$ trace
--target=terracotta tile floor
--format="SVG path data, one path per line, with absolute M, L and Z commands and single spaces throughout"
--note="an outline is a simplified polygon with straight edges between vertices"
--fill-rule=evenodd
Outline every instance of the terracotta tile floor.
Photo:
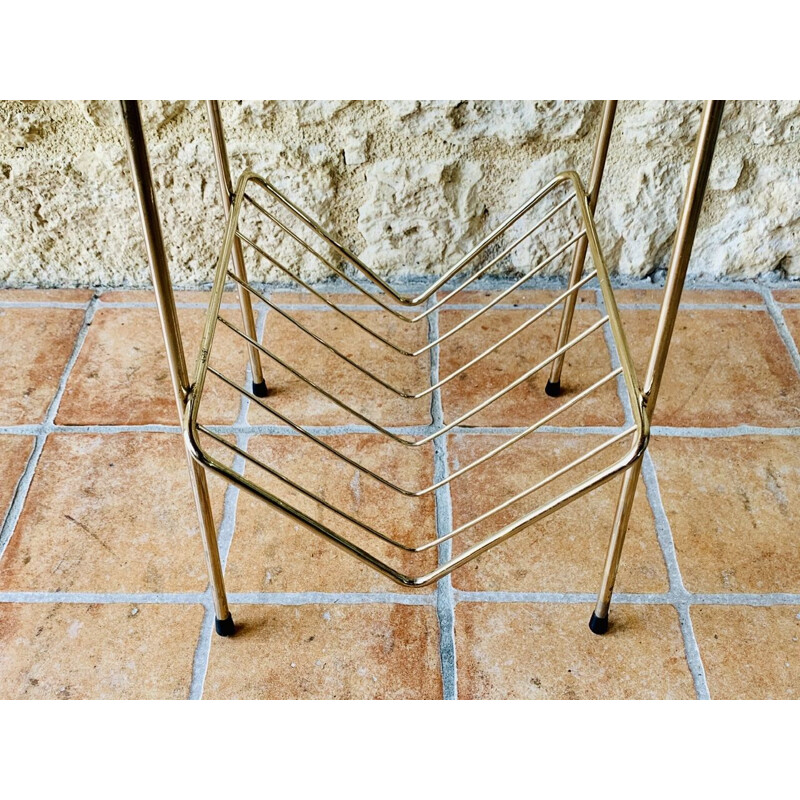
M 607 636 L 595 638 L 587 628 L 616 499 L 617 480 L 586 496 L 423 591 L 404 590 L 270 509 L 213 478 L 209 479 L 237 635 L 217 638 L 200 540 L 152 293 L 141 290 L 0 290 L 0 621 L 0 698 L 796 698 L 800 680 L 800 289 L 745 283 L 716 288 L 688 286 L 631 522 Z M 293 432 L 277 418 L 211 380 L 203 405 L 204 420 L 326 501 L 414 546 L 436 531 L 471 520 L 624 427 L 625 415 L 612 385 L 465 477 L 419 499 L 402 497 Z M 323 442 L 413 491 L 431 485 L 444 468 L 459 469 L 556 406 L 543 392 L 543 372 L 432 444 L 412 449 L 386 440 L 329 401 L 309 393 L 290 372 L 264 359 L 274 408 L 313 426 Z M 303 365 L 319 380 L 343 385 L 342 397 L 370 419 L 408 437 L 421 437 L 461 414 L 531 367 L 531 353 L 546 350 L 559 318 L 519 336 L 466 376 L 414 402 L 370 391 L 370 378 L 338 362 L 261 302 L 256 307 L 264 344 L 289 363 Z M 434 351 L 389 370 L 388 381 L 401 390 L 422 391 L 492 343 L 489 327 L 508 332 L 557 296 L 551 285 L 519 291 Z M 402 348 L 420 349 L 434 331 L 444 334 L 488 300 L 487 290 L 478 287 L 412 334 L 352 291 L 334 292 L 335 301 Z M 305 326 L 328 336 L 349 356 L 371 370 L 385 365 L 373 342 L 352 338 L 352 324 L 308 295 L 276 290 L 272 299 Z M 662 290 L 630 283 L 616 293 L 637 366 L 643 371 Z M 568 396 L 607 372 L 613 360 L 602 335 L 593 335 L 568 356 L 562 381 Z M 200 336 L 207 291 L 177 292 L 190 370 Z M 211 362 L 240 382 L 245 378 L 242 344 L 228 330 L 215 346 Z M 450 543 L 394 562 L 402 570 L 427 573 L 452 552 Z M 589 326 L 601 315 L 596 292 L 581 291 L 575 329 Z M 461 548 L 516 517 L 503 512 L 459 538 Z M 292 501 L 332 526 L 350 524 L 296 492 Z M 225 293 L 223 314 L 236 325 L 235 294 Z M 260 474 L 259 481 L 278 490 L 278 479 Z

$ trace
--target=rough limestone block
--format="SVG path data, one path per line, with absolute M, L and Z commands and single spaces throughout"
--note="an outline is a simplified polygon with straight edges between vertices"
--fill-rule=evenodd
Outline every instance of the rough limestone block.
M 559 171 L 570 167 L 586 178 L 602 103 L 598 101 L 223 101 L 222 105 L 234 180 L 246 167 L 256 170 L 324 226 L 335 237 L 384 275 L 439 273 L 453 263 Z M 150 280 L 116 101 L 0 101 L 0 285 L 142 285 Z M 747 101 L 727 105 L 690 273 L 707 277 L 750 277 L 776 270 L 799 278 L 800 101 Z M 611 271 L 642 277 L 667 264 L 702 103 L 693 101 L 621 101 L 597 213 L 599 233 Z M 204 103 L 200 100 L 143 101 L 142 111 L 172 274 L 178 285 L 210 281 L 225 231 Z M 331 268 L 279 234 L 274 224 L 251 221 L 252 229 L 274 260 L 312 281 L 330 276 Z M 497 273 L 522 274 L 563 244 L 564 226 L 556 219 L 497 264 Z M 277 280 L 284 275 L 273 262 L 247 254 L 250 273 L 256 280 Z M 343 259 L 320 241 L 313 243 L 336 268 Z M 566 274 L 569 257 L 550 264 L 544 272 Z M 525 218 L 508 235 L 524 235 Z
M 401 129 L 405 128 L 415 135 L 431 132 L 445 141 L 456 144 L 468 143 L 479 137 L 495 137 L 511 144 L 518 144 L 529 139 L 546 139 L 556 141 L 575 138 L 582 133 L 593 103 L 586 101 L 408 101 L 386 102 Z
M 477 226 L 482 210 L 477 189 L 481 176 L 481 168 L 473 162 L 459 160 L 430 162 L 417 166 L 400 159 L 389 159 L 370 166 L 367 172 L 367 195 L 359 210 L 358 226 L 367 244 L 361 256 L 367 265 L 378 267 L 386 274 L 423 274 L 431 269 L 438 273 L 443 272 L 469 250 L 476 238 Z

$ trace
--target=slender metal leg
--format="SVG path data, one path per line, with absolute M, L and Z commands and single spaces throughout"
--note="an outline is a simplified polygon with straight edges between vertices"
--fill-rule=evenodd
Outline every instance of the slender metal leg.
M 607 100 L 604 104 L 602 118 L 593 157 L 589 188 L 587 192 L 589 205 L 593 213 L 596 207 L 608 151 L 617 105 L 617 101 Z M 578 293 L 572 293 L 565 301 L 555 350 L 562 348 L 568 341 Z M 569 289 L 581 280 L 588 244 L 588 240 L 584 237 L 577 243 L 569 278 Z M 561 354 L 552 364 L 549 379 L 545 387 L 545 393 L 552 397 L 558 397 L 561 392 L 560 380 L 565 355 Z
M 685 280 L 724 107 L 724 101 L 707 101 L 704 108 L 688 183 L 669 264 L 663 301 L 642 391 L 646 414 L 651 421 L 666 362 Z M 597 634 L 605 633 L 608 628 L 608 611 L 642 462 L 638 460 L 625 474 L 620 493 L 596 606 L 590 621 L 590 629 Z
M 230 218 L 234 196 L 223 126 L 218 101 L 208 100 L 207 107 L 222 200 L 226 221 Z M 251 339 L 258 341 L 250 294 L 241 284 L 237 284 L 238 295 L 244 331 Z M 252 378 L 252 393 L 260 397 L 266 397 L 268 392 L 264 378 L 258 349 L 249 344 L 248 348 Z M 246 269 L 241 244 L 238 238 L 233 241 L 232 256 L 234 272 L 242 282 L 247 283 Z
M 183 419 L 189 388 L 189 381 L 181 339 L 178 317 L 171 285 L 163 238 L 139 109 L 137 101 L 120 101 L 127 134 L 126 139 L 157 303 L 179 418 Z M 226 637 L 234 632 L 234 625 L 228 607 L 221 563 L 205 473 L 203 469 L 190 457 L 187 450 L 190 480 L 199 518 L 215 609 L 217 633 Z

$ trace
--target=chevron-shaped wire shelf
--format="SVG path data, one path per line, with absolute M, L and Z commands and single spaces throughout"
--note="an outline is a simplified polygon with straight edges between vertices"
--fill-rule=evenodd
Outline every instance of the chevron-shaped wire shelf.
M 624 471 L 643 454 L 649 432 L 640 390 L 601 251 L 590 203 L 578 175 L 570 171 L 557 175 L 444 274 L 413 297 L 398 292 L 267 181 L 248 170 L 240 178 L 225 233 L 183 424 L 188 450 L 197 462 L 291 517 L 404 586 L 424 587 Z M 204 395 L 212 381 L 222 385 L 304 439 L 315 458 L 345 465 L 340 478 L 348 481 L 354 473 L 411 502 L 424 502 L 452 481 L 473 481 L 477 469 L 524 440 L 557 425 L 571 409 L 580 410 L 589 397 L 608 385 L 620 390 L 604 393 L 629 423 L 599 443 L 590 442 L 578 455 L 472 519 L 445 530 L 420 531 L 414 542 L 401 541 L 393 532 L 337 506 L 326 494 L 232 440 L 203 421 Z M 539 381 L 556 361 L 598 337 L 610 346 L 612 369 L 583 387 L 573 375 L 569 391 L 550 401 L 550 409 L 536 420 L 521 420 L 504 439 L 471 462 L 457 467 L 444 463 L 432 480 L 413 487 L 359 459 L 304 418 L 295 418 L 281 407 L 281 385 L 271 386 L 268 394 L 242 379 L 248 354 L 292 379 L 372 432 L 405 451 L 429 447 L 434 458 L 444 436 L 467 427 L 514 391 Z M 530 336 L 539 325 L 544 332 L 533 337 L 541 350 L 531 349 L 520 370 L 473 407 L 428 426 L 424 435 L 407 435 L 379 422 L 368 410 L 373 393 L 412 403 L 428 397 L 435 406 L 446 386 L 450 392 L 518 336 Z M 222 294 L 232 285 L 239 291 L 242 303 L 263 304 L 300 338 L 307 337 L 333 365 L 328 376 L 355 375 L 369 387 L 361 404 L 347 396 L 346 388 L 309 375 L 310 367 L 260 341 L 245 316 L 241 325 L 221 314 Z M 529 282 L 581 246 L 589 251 L 583 277 L 541 308 L 530 309 L 521 323 L 506 331 L 499 309 L 514 301 Z M 336 316 L 337 343 L 241 275 L 232 266 L 244 254 L 278 271 L 312 302 Z M 580 292 L 600 286 L 603 312 L 591 323 L 558 342 L 559 323 L 564 303 L 574 303 Z M 453 346 L 478 325 L 488 345 L 441 376 L 429 366 L 443 364 L 442 351 Z M 242 371 L 238 376 L 215 360 L 215 345 L 222 329 L 242 346 Z M 350 290 L 356 303 L 367 303 L 368 314 L 343 301 L 340 288 L 336 294 L 302 279 L 302 267 L 311 265 Z M 522 275 L 491 293 L 464 294 L 471 288 L 485 288 L 485 278 L 519 264 L 526 257 L 536 259 Z M 392 363 L 425 361 L 426 386 L 394 385 Z M 458 551 L 432 569 L 407 568 L 408 561 L 450 540 Z M 365 337 L 381 355 L 377 366 L 364 364 L 348 350 L 349 337 Z M 443 333 L 431 324 L 435 316 L 457 305 L 462 318 Z M 413 348 L 386 329 L 425 330 L 425 343 Z M 504 520 L 476 541 L 469 534 L 497 519 Z M 464 305 L 464 297 L 481 297 L 479 308 Z M 515 461 L 515 469 L 525 472 L 525 461 Z

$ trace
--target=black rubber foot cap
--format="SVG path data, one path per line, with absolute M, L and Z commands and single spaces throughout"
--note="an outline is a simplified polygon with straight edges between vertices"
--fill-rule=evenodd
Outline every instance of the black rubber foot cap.
M 589 628 L 594 634 L 601 635 L 606 633 L 608 629 L 608 617 L 601 618 L 596 616 L 593 611 L 589 624 Z
M 235 631 L 235 626 L 230 612 L 225 620 L 215 619 L 215 623 L 216 633 L 221 636 L 226 637 L 232 636 Z
M 548 396 L 553 397 L 559 397 L 561 393 L 561 388 L 560 381 L 552 382 L 548 380 L 545 387 L 545 392 Z
M 252 384 L 252 392 L 255 396 L 263 398 L 268 396 L 268 390 L 266 384 L 264 380 L 260 381 L 262 382 Z

